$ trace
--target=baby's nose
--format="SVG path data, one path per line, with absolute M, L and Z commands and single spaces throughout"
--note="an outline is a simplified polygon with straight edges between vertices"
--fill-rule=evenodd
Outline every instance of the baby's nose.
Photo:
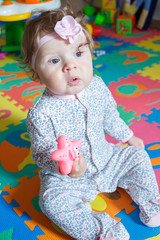
M 74 61 L 70 62 L 72 61 L 65 63 L 64 68 L 63 66 L 63 71 L 66 72 L 70 71 L 74 69 L 76 69 L 76 65 Z

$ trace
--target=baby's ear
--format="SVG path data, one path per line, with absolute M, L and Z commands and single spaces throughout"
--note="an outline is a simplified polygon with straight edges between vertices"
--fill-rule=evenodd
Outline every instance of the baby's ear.
M 35 76 L 37 80 L 39 80 L 39 76 L 38 73 L 35 72 Z
M 35 76 L 36 80 L 40 82 L 41 83 L 42 83 L 40 78 L 38 74 L 39 73 L 35 73 Z

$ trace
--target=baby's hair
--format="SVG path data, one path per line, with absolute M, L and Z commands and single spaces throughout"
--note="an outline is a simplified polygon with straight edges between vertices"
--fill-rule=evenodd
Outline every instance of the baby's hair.
M 41 35 L 52 33 L 54 31 L 54 27 L 57 22 L 61 20 L 64 16 L 69 15 L 70 15 L 75 18 L 77 22 L 81 25 L 84 33 L 86 37 L 91 53 L 92 53 L 94 44 L 91 36 L 87 28 L 83 22 L 83 18 L 84 16 L 82 12 L 78 12 L 77 14 L 74 14 L 71 7 L 69 3 L 66 3 L 68 4 L 64 7 L 60 9 L 56 9 L 48 11 L 41 11 L 37 18 L 33 16 L 37 13 L 33 11 L 31 18 L 27 21 L 24 32 L 23 36 L 22 41 L 21 51 L 23 59 L 20 63 L 20 67 L 24 69 L 25 71 L 29 73 L 31 80 L 35 81 L 36 79 L 36 73 L 32 67 L 32 56 L 33 54 L 36 50 L 38 46 L 38 42 L 41 37 Z

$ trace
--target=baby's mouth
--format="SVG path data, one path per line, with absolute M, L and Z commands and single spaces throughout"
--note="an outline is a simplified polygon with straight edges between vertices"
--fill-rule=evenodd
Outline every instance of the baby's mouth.
M 68 82 L 69 85 L 74 86 L 78 85 L 80 81 L 80 78 L 76 77 L 72 77 L 74 78 L 71 78 Z

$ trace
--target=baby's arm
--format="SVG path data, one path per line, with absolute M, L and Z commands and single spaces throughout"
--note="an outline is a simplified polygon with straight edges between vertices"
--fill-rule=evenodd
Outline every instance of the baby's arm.
M 56 149 L 57 145 L 56 137 L 55 136 L 52 122 L 50 121 L 50 117 L 45 114 L 44 114 L 36 109 L 35 110 L 34 108 L 29 111 L 27 119 L 27 128 L 31 141 L 33 154 L 32 155 L 33 160 L 37 163 L 38 166 L 46 169 L 53 170 L 54 167 L 56 167 L 57 163 L 51 159 L 51 155 L 54 150 Z
M 120 142 L 127 142 L 133 136 L 133 132 L 131 130 L 120 116 L 118 111 L 117 108 L 117 104 L 114 99 L 111 93 L 105 84 L 104 85 L 104 98 L 106 101 L 105 108 L 104 106 L 104 111 L 103 126 L 105 131 L 114 138 Z
M 144 145 L 143 140 L 135 136 L 133 136 L 127 141 L 128 145 L 142 148 L 143 149 L 144 149 Z
M 103 118 L 104 130 L 109 134 L 120 142 L 126 142 L 128 145 L 142 148 L 143 149 L 144 149 L 144 145 L 143 140 L 135 136 L 134 135 L 130 128 L 127 125 L 120 116 L 118 111 L 117 108 L 117 104 L 114 99 L 111 93 L 106 85 L 102 82 L 104 90 L 104 99 L 106 99 L 106 103 L 104 113 L 104 120 Z

